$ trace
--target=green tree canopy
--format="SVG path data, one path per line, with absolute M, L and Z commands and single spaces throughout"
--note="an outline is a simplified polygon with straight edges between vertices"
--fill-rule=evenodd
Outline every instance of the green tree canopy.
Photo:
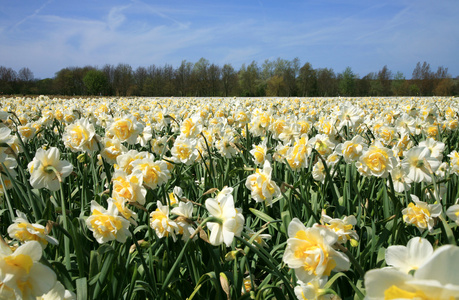
M 90 95 L 98 95 L 102 93 L 107 87 L 108 85 L 108 81 L 106 76 L 104 72 L 103 71 L 95 70 L 91 70 L 86 73 L 86 74 L 83 79 L 83 81 L 87 90 Z

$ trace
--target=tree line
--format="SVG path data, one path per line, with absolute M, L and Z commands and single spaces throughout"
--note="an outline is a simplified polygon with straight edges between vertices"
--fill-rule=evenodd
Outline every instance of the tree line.
M 427 62 L 418 62 L 413 71 L 411 79 L 406 79 L 402 72 L 393 73 L 385 66 L 377 72 L 372 72 L 360 78 L 349 66 L 342 73 L 336 73 L 330 68 L 315 68 L 308 62 L 302 65 L 299 59 L 287 60 L 279 58 L 275 60 L 266 60 L 260 65 L 255 61 L 242 65 L 238 71 L 231 64 L 217 65 L 203 58 L 194 63 L 183 60 L 179 66 L 175 68 L 168 63 L 163 66 L 151 65 L 147 67 L 140 66 L 134 70 L 130 65 L 121 63 L 116 66 L 108 64 L 100 68 L 89 66 L 64 68 L 55 73 L 54 78 L 36 79 L 29 68 L 22 68 L 17 72 L 10 68 L 0 66 L 0 94 L 6 95 L 13 94 L 31 95 L 36 94 L 48 94 L 74 96 L 81 95 L 120 96 L 191 96 L 195 97 L 216 96 L 277 96 L 281 97 L 296 96 L 300 97 L 367 96 L 448 96 L 459 95 L 459 76 L 453 79 L 447 68 L 440 66 L 435 72 Z

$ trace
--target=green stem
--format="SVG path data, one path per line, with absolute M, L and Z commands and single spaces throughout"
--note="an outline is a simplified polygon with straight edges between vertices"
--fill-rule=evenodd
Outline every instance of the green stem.
M 3 193 L 5 197 L 7 202 L 8 208 L 10 214 L 11 222 L 15 219 L 14 212 L 12 208 L 11 201 L 8 194 L 6 190 L 6 186 L 4 180 L 3 181 L 3 177 L 0 173 L 0 178 L 3 189 Z
M 68 231 L 67 217 L 66 212 L 66 208 L 64 195 L 63 190 L 63 185 L 61 181 L 60 186 L 60 191 L 61 205 L 63 221 L 63 226 L 66 231 Z M 64 237 L 64 249 L 65 253 L 64 260 L 64 264 L 69 271 L 71 267 L 70 258 L 70 241 L 69 237 L 65 236 Z

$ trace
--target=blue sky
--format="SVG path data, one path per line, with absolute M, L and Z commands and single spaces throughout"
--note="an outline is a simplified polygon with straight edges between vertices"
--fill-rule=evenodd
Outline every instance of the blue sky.
M 195 63 L 202 57 L 221 66 L 230 62 L 237 70 L 244 63 L 248 64 L 255 60 L 261 66 L 265 59 L 274 60 L 279 57 L 290 60 L 298 56 L 302 64 L 310 62 L 314 68 L 333 68 L 336 73 L 341 72 L 348 66 L 361 77 L 371 72 L 378 72 L 385 64 L 394 74 L 399 70 L 409 79 L 417 62 L 427 61 L 435 72 L 438 66 L 448 67 L 453 78 L 459 75 L 459 0 L 404 0 L 376 1 L 368 0 L 260 1 L 242 0 L 231 1 L 177 0 L 132 1 L 124 0 L 81 0 L 77 1 L 41 0 L 0 0 L 0 65 L 18 70 L 23 67 L 29 67 L 37 78 L 53 77 L 57 71 L 65 67 L 90 65 L 100 67 L 106 64 L 128 63 L 134 68 L 141 66 L 172 64 L 175 68 L 183 59 Z

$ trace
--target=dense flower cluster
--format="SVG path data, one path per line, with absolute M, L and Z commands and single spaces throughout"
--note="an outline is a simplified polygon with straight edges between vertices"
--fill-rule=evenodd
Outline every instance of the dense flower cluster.
M 330 299 L 329 277 L 352 268 L 352 248 L 365 257 L 365 250 L 357 247 L 380 225 L 385 228 L 382 238 L 372 244 L 382 248 L 400 239 L 400 235 L 422 235 L 427 238 L 441 233 L 452 241 L 459 225 L 459 206 L 454 185 L 459 174 L 458 131 L 458 100 L 453 98 L 297 98 L 293 99 L 271 98 L 135 98 L 61 99 L 41 96 L 36 99 L 22 98 L 3 98 L 0 107 L 0 179 L 1 215 L 9 241 L 0 244 L 0 298 L 73 297 L 57 280 L 54 271 L 40 262 L 43 251 L 50 251 L 47 260 L 65 261 L 56 249 L 74 247 L 81 240 L 114 251 L 130 243 L 136 247 L 151 247 L 146 253 L 163 250 L 160 244 L 211 248 L 212 258 L 215 262 L 224 257 L 229 262 L 243 256 L 248 258 L 257 247 L 256 259 L 263 259 L 269 255 L 279 260 L 277 278 L 292 276 L 298 280 L 291 290 L 300 299 Z M 449 258 L 453 267 L 459 262 L 457 246 L 432 246 L 425 238 L 410 239 L 407 246 L 387 246 L 386 261 L 389 268 L 369 271 L 363 276 L 368 299 L 423 297 L 456 297 L 459 284 L 448 271 L 442 272 Z M 230 283 L 242 288 L 244 293 L 254 292 L 259 284 L 267 284 L 271 277 L 256 278 L 247 268 L 256 268 L 256 262 L 236 265 L 230 272 L 239 270 L 244 276 Z M 65 267 L 74 273 L 77 263 L 87 263 L 67 253 Z M 128 259 L 135 260 L 143 255 L 141 248 Z M 96 257 L 94 249 L 83 249 L 84 253 Z M 155 260 L 167 264 L 167 253 Z M 138 276 L 146 275 L 144 260 Z M 90 276 L 79 269 L 79 277 Z M 368 188 L 367 198 L 359 194 Z M 397 232 L 390 240 L 384 236 Z M 275 243 L 275 250 L 265 250 Z M 200 278 L 200 273 L 186 276 Z M 218 276 L 213 270 L 208 276 Z M 137 285 L 126 290 L 137 290 Z

